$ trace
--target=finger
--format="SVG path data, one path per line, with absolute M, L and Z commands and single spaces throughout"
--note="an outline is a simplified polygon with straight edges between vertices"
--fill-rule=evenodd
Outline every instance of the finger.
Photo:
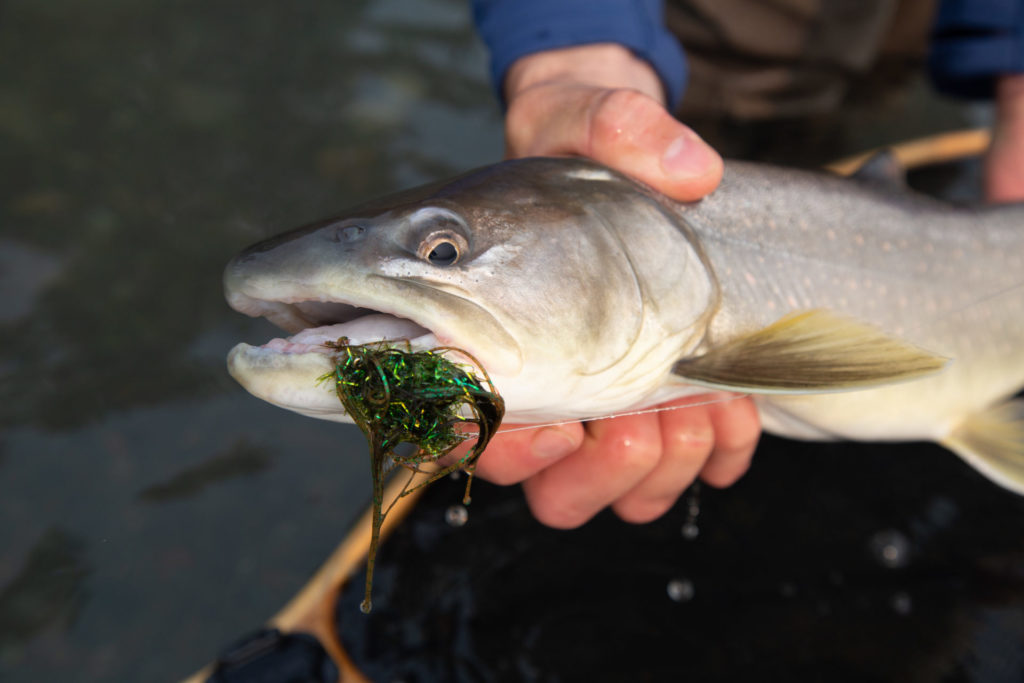
M 690 486 L 706 463 L 715 445 L 715 437 L 709 407 L 703 405 L 686 408 L 674 408 L 657 413 L 662 443 L 662 455 L 657 465 L 642 481 L 613 504 L 613 509 L 623 520 L 634 523 L 645 523 L 660 517 L 673 506 L 681 494 Z
M 1024 201 L 1024 74 L 1005 74 L 997 79 L 996 90 L 996 123 L 990 148 L 985 158 L 985 189 L 986 199 L 991 202 L 1011 202 Z
M 580 449 L 524 482 L 524 491 L 534 516 L 544 524 L 557 528 L 575 528 L 633 488 L 656 466 L 661 454 L 661 437 L 657 417 L 651 413 L 596 421 L 589 423 L 587 433 Z
M 761 431 L 759 417 L 754 402 L 749 398 L 736 398 L 738 399 L 707 405 L 715 437 L 714 450 L 700 473 L 701 480 L 715 487 L 727 487 L 736 482 L 749 468 Z
M 984 160 L 984 182 L 985 200 L 994 203 L 1007 203 L 1024 201 L 1024 120 L 1022 120 L 1018 139 L 998 129 Z
M 585 439 L 582 423 L 569 423 L 561 425 L 509 431 L 499 431 L 492 439 L 478 461 L 475 473 L 493 483 L 504 485 L 519 483 L 577 450 Z
M 675 119 L 654 99 L 637 91 L 626 89 L 608 89 L 557 84 L 539 86 L 522 92 L 510 106 L 506 121 L 508 152 L 513 156 L 578 154 L 592 158 L 644 182 L 667 195 L 681 201 L 693 201 L 711 192 L 721 180 L 723 165 L 720 156 L 693 131 Z

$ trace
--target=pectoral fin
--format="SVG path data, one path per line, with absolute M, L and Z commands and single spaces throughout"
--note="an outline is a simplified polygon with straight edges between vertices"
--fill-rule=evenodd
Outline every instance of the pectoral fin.
M 987 477 L 1002 486 L 1019 494 L 1024 494 L 1024 400 L 1017 399 L 1008 401 L 979 414 L 971 415 L 960 424 L 942 443 Z
M 946 359 L 890 336 L 875 328 L 824 310 L 813 310 L 789 315 L 762 329 L 713 348 L 703 355 L 679 361 L 672 371 L 692 383 L 747 393 L 819 393 L 860 389 L 912 379 L 938 371 L 947 363 Z

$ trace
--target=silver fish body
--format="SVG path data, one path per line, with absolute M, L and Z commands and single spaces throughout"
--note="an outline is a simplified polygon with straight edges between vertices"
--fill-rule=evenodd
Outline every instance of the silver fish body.
M 734 164 L 728 170 L 721 192 L 681 212 L 684 222 L 695 232 L 720 283 L 721 308 L 710 324 L 708 344 L 751 327 L 761 327 L 789 311 L 823 307 L 875 325 L 893 335 L 953 360 L 943 372 L 905 384 L 827 396 L 775 397 L 761 403 L 778 405 L 808 424 L 804 436 L 824 434 L 863 439 L 941 439 L 962 418 L 1018 391 L 1024 384 L 1024 206 L 958 207 L 893 188 L 780 169 L 768 176 L 755 166 Z
M 229 356 L 230 372 L 255 395 L 290 409 L 328 419 L 346 419 L 335 397 L 314 381 L 331 368 L 323 343 L 347 335 L 355 341 L 405 338 L 417 349 L 443 344 L 465 349 L 486 367 L 507 405 L 506 421 L 530 422 L 593 417 L 626 412 L 715 387 L 756 394 L 766 428 L 787 437 L 879 440 L 928 439 L 943 442 L 996 481 L 1024 492 L 1024 413 L 1017 402 L 1003 403 L 1024 385 L 1024 206 L 957 207 L 875 183 L 730 161 L 720 188 L 699 203 L 679 204 L 595 163 L 576 159 L 530 159 L 506 162 L 358 207 L 345 215 L 254 245 L 230 263 L 224 276 L 228 300 L 238 311 L 267 317 L 297 336 L 261 347 L 238 345 Z M 940 371 L 886 370 L 916 364 L 913 348 L 951 361 Z M 875 373 L 858 386 L 831 379 L 855 375 L 869 365 Z M 887 339 L 907 343 L 894 356 Z M 846 319 L 867 325 L 865 329 L 844 327 Z M 789 322 L 806 313 L 806 323 Z

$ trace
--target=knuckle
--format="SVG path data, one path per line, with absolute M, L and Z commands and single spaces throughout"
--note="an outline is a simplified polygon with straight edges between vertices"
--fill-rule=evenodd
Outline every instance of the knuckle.
M 716 434 L 709 424 L 701 425 L 689 425 L 669 431 L 668 438 L 672 445 L 687 452 L 698 452 L 707 455 L 714 448 L 716 441 Z
M 626 89 L 603 90 L 596 94 L 589 108 L 589 133 L 586 152 L 589 156 L 595 149 L 614 142 L 618 139 L 636 129 L 639 121 L 647 120 L 653 113 L 661 110 L 660 104 L 638 91 Z
M 652 469 L 660 460 L 662 453 L 661 442 L 650 439 L 622 437 L 607 444 L 604 449 L 605 459 L 610 466 L 618 470 L 635 471 L 644 471 Z

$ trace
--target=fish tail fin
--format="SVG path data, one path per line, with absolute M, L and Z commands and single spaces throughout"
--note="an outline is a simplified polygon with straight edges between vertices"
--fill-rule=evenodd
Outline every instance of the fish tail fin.
M 1014 399 L 994 406 L 982 412 L 970 415 L 940 442 L 994 482 L 1016 493 L 1024 495 L 1024 399 Z

